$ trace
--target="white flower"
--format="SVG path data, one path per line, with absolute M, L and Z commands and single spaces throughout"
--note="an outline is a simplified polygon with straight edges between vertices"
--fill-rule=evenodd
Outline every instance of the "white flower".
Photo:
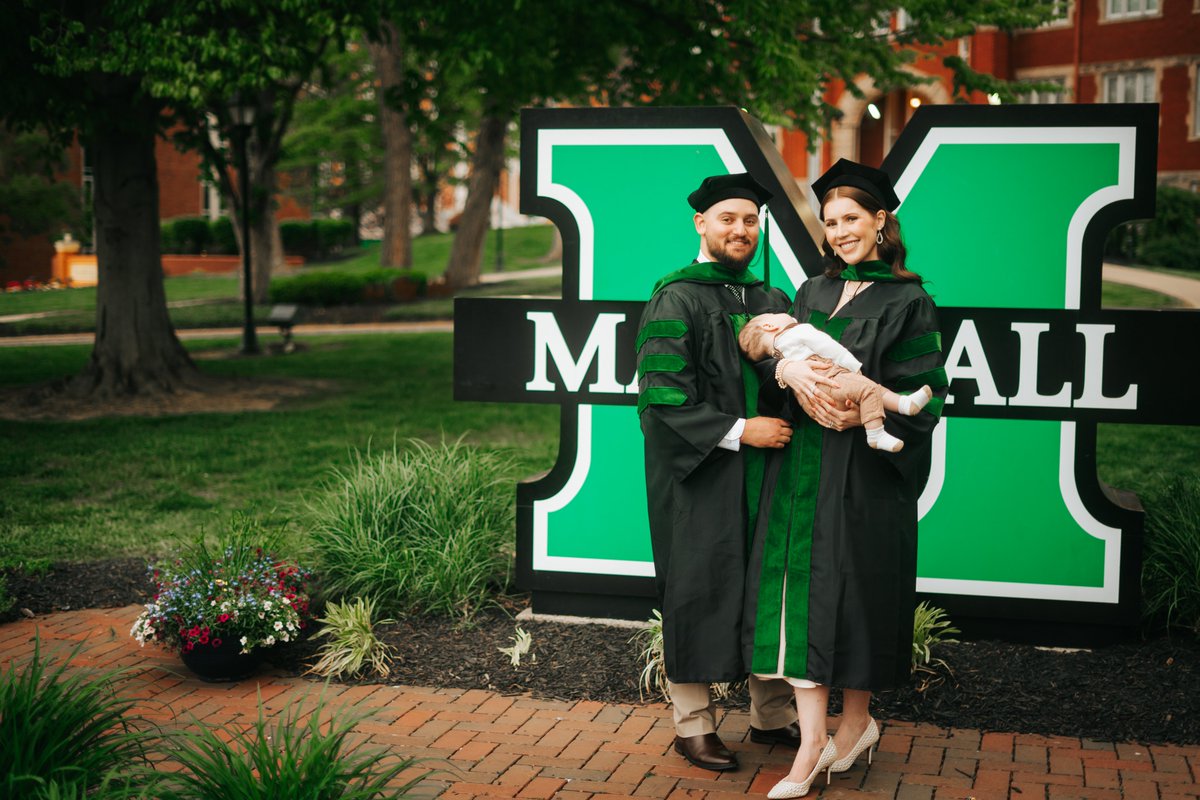
M 284 626 L 282 622 L 280 621 L 275 621 L 273 626 L 276 631 L 282 630 Z
M 275 644 L 275 638 L 272 634 L 265 639 L 265 644 L 269 646 Z
M 265 614 L 262 610 L 258 613 L 258 617 L 259 619 L 263 619 L 265 618 Z
M 291 601 L 289 598 L 285 597 L 281 600 L 282 603 L 290 605 Z
M 240 638 L 240 642 L 243 646 L 247 646 L 248 637 L 244 636 Z
M 265 601 L 263 605 L 264 609 L 268 610 L 269 611 L 272 607 L 272 603 L 269 601 Z

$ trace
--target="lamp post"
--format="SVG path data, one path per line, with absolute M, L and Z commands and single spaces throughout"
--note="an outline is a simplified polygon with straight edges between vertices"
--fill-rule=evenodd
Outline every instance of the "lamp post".
M 250 131 L 254 121 L 255 108 L 240 91 L 233 98 L 229 107 L 235 143 L 241 200 L 241 220 L 243 268 L 244 315 L 243 342 L 241 352 L 245 355 L 257 355 L 259 351 L 253 315 L 253 285 L 250 240 L 250 186 L 247 147 Z
M 503 238 L 503 212 L 504 208 L 503 201 L 503 192 L 498 193 L 497 214 L 496 239 L 495 267 L 495 271 L 500 272 L 504 270 Z

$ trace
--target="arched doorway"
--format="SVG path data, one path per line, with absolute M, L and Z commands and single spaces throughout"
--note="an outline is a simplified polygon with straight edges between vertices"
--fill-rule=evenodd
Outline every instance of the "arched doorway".
M 856 82 L 865 96 L 861 99 L 845 91 L 836 104 L 843 112 L 843 117 L 832 126 L 830 164 L 843 157 L 877 167 L 896 141 L 908 120 L 920 105 L 928 103 L 949 103 L 951 98 L 944 85 L 939 82 L 906 89 L 896 89 L 886 93 L 877 88 L 869 77 L 863 76 Z

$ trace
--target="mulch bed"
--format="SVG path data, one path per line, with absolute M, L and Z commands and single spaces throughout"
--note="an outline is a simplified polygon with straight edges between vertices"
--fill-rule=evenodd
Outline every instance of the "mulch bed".
M 1101 741 L 1200 744 L 1200 640 L 1179 634 L 1074 653 L 987 640 L 944 645 L 934 653 L 948 665 L 931 673 L 918 673 L 910 686 L 876 696 L 872 710 L 879 718 L 927 722 L 938 726 L 1077 737 Z M 641 703 L 638 682 L 641 666 L 630 628 L 528 621 L 519 623 L 511 617 L 520 607 L 518 597 L 510 607 L 485 610 L 469 626 L 442 618 L 414 616 L 382 629 L 384 639 L 396 649 L 389 683 L 464 688 L 480 688 L 503 693 L 531 693 L 538 697 L 625 703 Z M 27 611 L 36 614 L 89 607 L 111 607 L 145 602 L 151 592 L 144 563 L 135 558 L 74 564 L 57 564 L 40 573 L 7 572 L 9 592 L 17 604 L 0 622 L 8 621 Z M 318 643 L 308 639 L 277 654 L 274 666 L 300 676 L 314 660 Z M 498 648 L 510 646 L 518 623 L 532 635 L 531 651 L 516 668 Z M 744 690 L 728 703 L 733 707 L 745 707 Z M 369 677 L 354 682 L 385 682 Z

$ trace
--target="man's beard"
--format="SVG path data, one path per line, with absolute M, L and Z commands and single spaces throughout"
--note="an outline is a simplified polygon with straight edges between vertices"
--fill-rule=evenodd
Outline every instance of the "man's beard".
M 734 257 L 728 253 L 723 242 L 708 241 L 709 252 L 715 262 L 728 271 L 736 273 L 742 271 L 749 265 L 757 251 L 757 241 L 747 252 L 743 257 Z

